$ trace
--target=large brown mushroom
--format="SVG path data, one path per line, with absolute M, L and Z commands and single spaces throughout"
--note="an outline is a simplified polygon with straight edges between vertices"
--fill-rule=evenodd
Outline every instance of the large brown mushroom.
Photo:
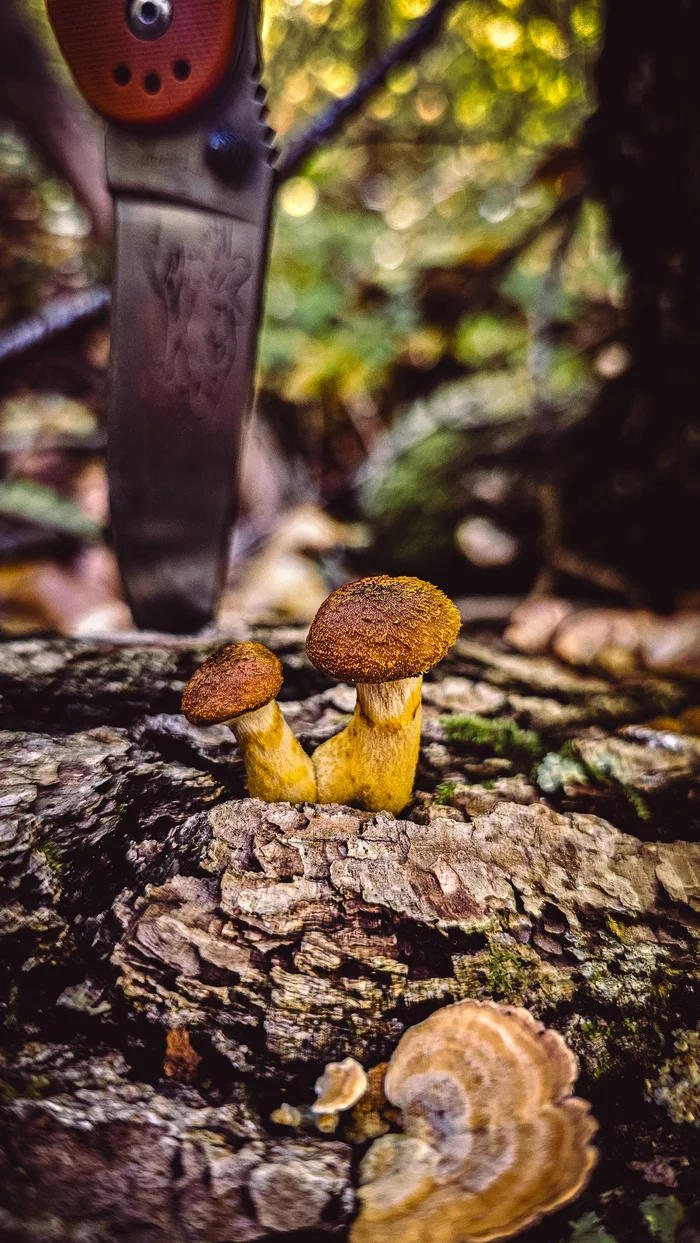
M 571 1096 L 577 1069 L 575 1058 L 559 1034 L 546 1029 L 525 1010 L 487 1002 L 468 1000 L 443 1008 L 405 1034 L 390 1061 L 384 1085 L 387 1098 L 401 1110 L 404 1135 L 384 1135 L 372 1145 L 361 1167 L 360 1212 L 349 1238 L 356 1243 L 483 1243 L 510 1238 L 575 1198 L 584 1187 L 597 1155 L 590 1141 L 597 1127 L 586 1102 Z
M 277 657 L 262 645 L 250 641 L 226 646 L 204 663 L 189 680 L 183 696 L 182 711 L 189 721 L 196 725 L 227 724 L 235 735 L 245 764 L 250 796 L 269 802 L 281 801 L 300 802 L 316 800 L 316 785 L 313 764 L 292 733 L 275 700 L 283 681 L 282 667 Z
M 357 706 L 348 727 L 319 746 L 312 757 L 316 772 L 319 803 L 351 803 L 369 810 L 401 811 L 411 796 L 418 756 L 421 722 L 422 675 L 445 656 L 459 634 L 460 618 L 457 609 L 439 588 L 416 578 L 379 575 L 350 583 L 333 592 L 319 609 L 307 637 L 307 653 L 313 665 L 331 676 L 357 685 Z

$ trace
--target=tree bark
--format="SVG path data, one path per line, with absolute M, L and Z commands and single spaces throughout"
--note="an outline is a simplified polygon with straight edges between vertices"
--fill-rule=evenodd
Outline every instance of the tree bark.
M 640 1238 L 639 1204 L 660 1182 L 675 1187 L 691 1219 L 700 1198 L 700 1158 L 693 1123 L 681 1119 L 700 1105 L 693 1074 L 700 981 L 697 948 L 700 931 L 700 741 L 640 725 L 658 710 L 674 711 L 693 697 L 681 684 L 578 673 L 547 659 L 515 656 L 496 638 L 463 640 L 425 685 L 425 722 L 416 797 L 401 819 L 346 807 L 268 804 L 244 798 L 242 765 L 229 730 L 192 728 L 176 713 L 184 681 L 216 643 L 175 640 L 115 644 L 41 640 L 8 643 L 0 651 L 2 777 L 0 849 L 3 1035 L 0 1238 L 10 1240 L 236 1241 L 283 1234 L 305 1240 L 348 1234 L 362 1145 L 355 1119 L 343 1116 L 335 1135 L 320 1134 L 308 1113 L 315 1080 L 327 1062 L 353 1056 L 369 1069 L 389 1057 L 403 1031 L 440 1006 L 470 996 L 524 1005 L 564 1034 L 582 1063 L 577 1093 L 590 1099 L 601 1125 L 599 1170 L 583 1201 L 531 1233 L 533 1241 L 568 1239 L 568 1221 L 595 1209 L 619 1243 Z M 273 631 L 256 635 L 279 652 L 287 677 L 283 709 L 307 749 L 340 728 L 351 708 L 351 689 L 325 684 L 306 663 L 299 631 Z M 478 714 L 496 733 L 457 738 L 439 714 L 450 707 Z M 289 1128 L 269 1116 L 283 1103 L 299 1108 L 300 1126 Z
M 652 604 L 667 609 L 680 592 L 696 589 L 698 560 L 687 541 L 700 519 L 700 422 L 700 378 L 697 365 L 700 331 L 700 97 L 697 87 L 696 49 L 700 35 L 700 15 L 696 5 L 670 0 L 662 14 L 652 0 L 610 0 L 607 9 L 605 39 L 597 70 L 598 106 L 585 134 L 584 149 L 595 186 L 607 209 L 613 235 L 629 275 L 629 345 L 633 362 L 629 370 L 607 386 L 595 415 L 573 438 L 565 472 L 569 544 L 608 564 L 615 564 L 642 586 Z

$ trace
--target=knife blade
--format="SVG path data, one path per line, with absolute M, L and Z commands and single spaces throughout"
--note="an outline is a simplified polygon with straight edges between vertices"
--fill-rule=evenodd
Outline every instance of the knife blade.
M 129 603 L 138 626 L 178 633 L 196 631 L 213 618 L 224 578 L 229 535 L 235 510 L 237 467 L 241 438 L 250 403 L 273 185 L 272 132 L 267 125 L 260 71 L 256 15 L 250 3 L 235 4 L 228 0 L 129 0 L 95 0 L 88 10 L 71 0 L 47 0 L 60 45 L 87 100 L 107 118 L 106 150 L 108 183 L 115 199 L 115 268 L 107 432 L 111 521 L 116 551 Z M 76 7 L 82 24 L 76 35 Z

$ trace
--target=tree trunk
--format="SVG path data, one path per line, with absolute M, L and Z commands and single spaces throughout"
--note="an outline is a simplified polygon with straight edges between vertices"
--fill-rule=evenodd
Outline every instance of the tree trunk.
M 564 484 L 568 516 L 568 543 L 607 563 L 616 564 L 642 586 L 657 607 L 668 608 L 679 592 L 697 589 L 698 557 L 692 541 L 700 519 L 700 209 L 700 94 L 697 81 L 697 49 L 700 36 L 700 9 L 684 0 L 671 0 L 661 9 L 649 0 L 609 0 L 604 44 L 597 71 L 599 106 L 589 125 L 584 145 L 595 186 L 608 210 L 612 232 L 629 275 L 629 343 L 633 366 L 607 387 L 596 414 L 573 438 Z
M 533 1231 L 532 1241 L 569 1239 L 569 1221 L 596 1210 L 618 1243 L 642 1238 L 639 1203 L 660 1187 L 674 1187 L 691 1220 L 700 1200 L 697 1089 L 700 904 L 700 741 L 639 725 L 659 710 L 674 712 L 690 698 L 686 687 L 644 678 L 618 683 L 566 669 L 552 660 L 514 656 L 497 637 L 463 640 L 425 685 L 425 721 L 416 797 L 402 819 L 340 807 L 270 805 L 244 798 L 242 765 L 229 730 L 192 728 L 176 713 L 184 681 L 215 644 L 183 640 L 114 644 L 42 640 L 8 643 L 0 651 L 2 773 L 0 871 L 2 883 L 3 1131 L 0 1238 L 25 1243 L 117 1239 L 137 1243 L 210 1243 L 265 1238 L 277 1231 L 303 1241 L 348 1233 L 363 1142 L 356 1120 L 344 1114 L 335 1135 L 318 1132 L 307 1109 L 323 1064 L 352 1055 L 368 1068 L 388 1059 L 403 1030 L 452 1000 L 489 997 L 522 1005 L 563 1033 L 581 1059 L 578 1093 L 590 1099 L 600 1123 L 601 1163 L 584 1200 Z M 326 684 L 306 663 L 299 631 L 256 634 L 280 654 L 286 673 L 284 712 L 308 749 L 339 728 L 351 707 L 351 690 Z M 453 726 L 439 716 L 448 707 L 479 713 L 482 724 Z M 283 1102 L 300 1108 L 293 1128 L 269 1117 Z

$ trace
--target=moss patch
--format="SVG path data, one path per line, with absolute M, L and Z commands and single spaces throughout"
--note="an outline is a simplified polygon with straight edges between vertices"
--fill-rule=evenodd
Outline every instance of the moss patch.
M 64 867 L 64 862 L 65 850 L 54 843 L 54 842 L 48 841 L 43 844 L 41 849 L 47 864 L 58 880 L 60 880 Z
M 456 788 L 456 783 L 450 782 L 440 784 L 436 787 L 435 794 L 435 803 L 439 805 L 448 805 Z
M 591 1211 L 572 1223 L 573 1229 L 569 1239 L 569 1243 L 616 1243 L 615 1239 L 605 1230 L 597 1215 Z
M 518 772 L 528 772 L 544 756 L 546 749 L 539 735 L 535 731 L 522 729 L 511 719 L 491 719 L 473 714 L 453 714 L 439 718 L 449 741 L 463 743 L 488 752 L 495 756 L 510 759 Z
M 641 1214 L 653 1239 L 658 1240 L 662 1243 L 673 1243 L 679 1226 L 683 1219 L 684 1213 L 682 1205 L 674 1196 L 665 1196 L 654 1194 L 647 1197 L 640 1206 Z

